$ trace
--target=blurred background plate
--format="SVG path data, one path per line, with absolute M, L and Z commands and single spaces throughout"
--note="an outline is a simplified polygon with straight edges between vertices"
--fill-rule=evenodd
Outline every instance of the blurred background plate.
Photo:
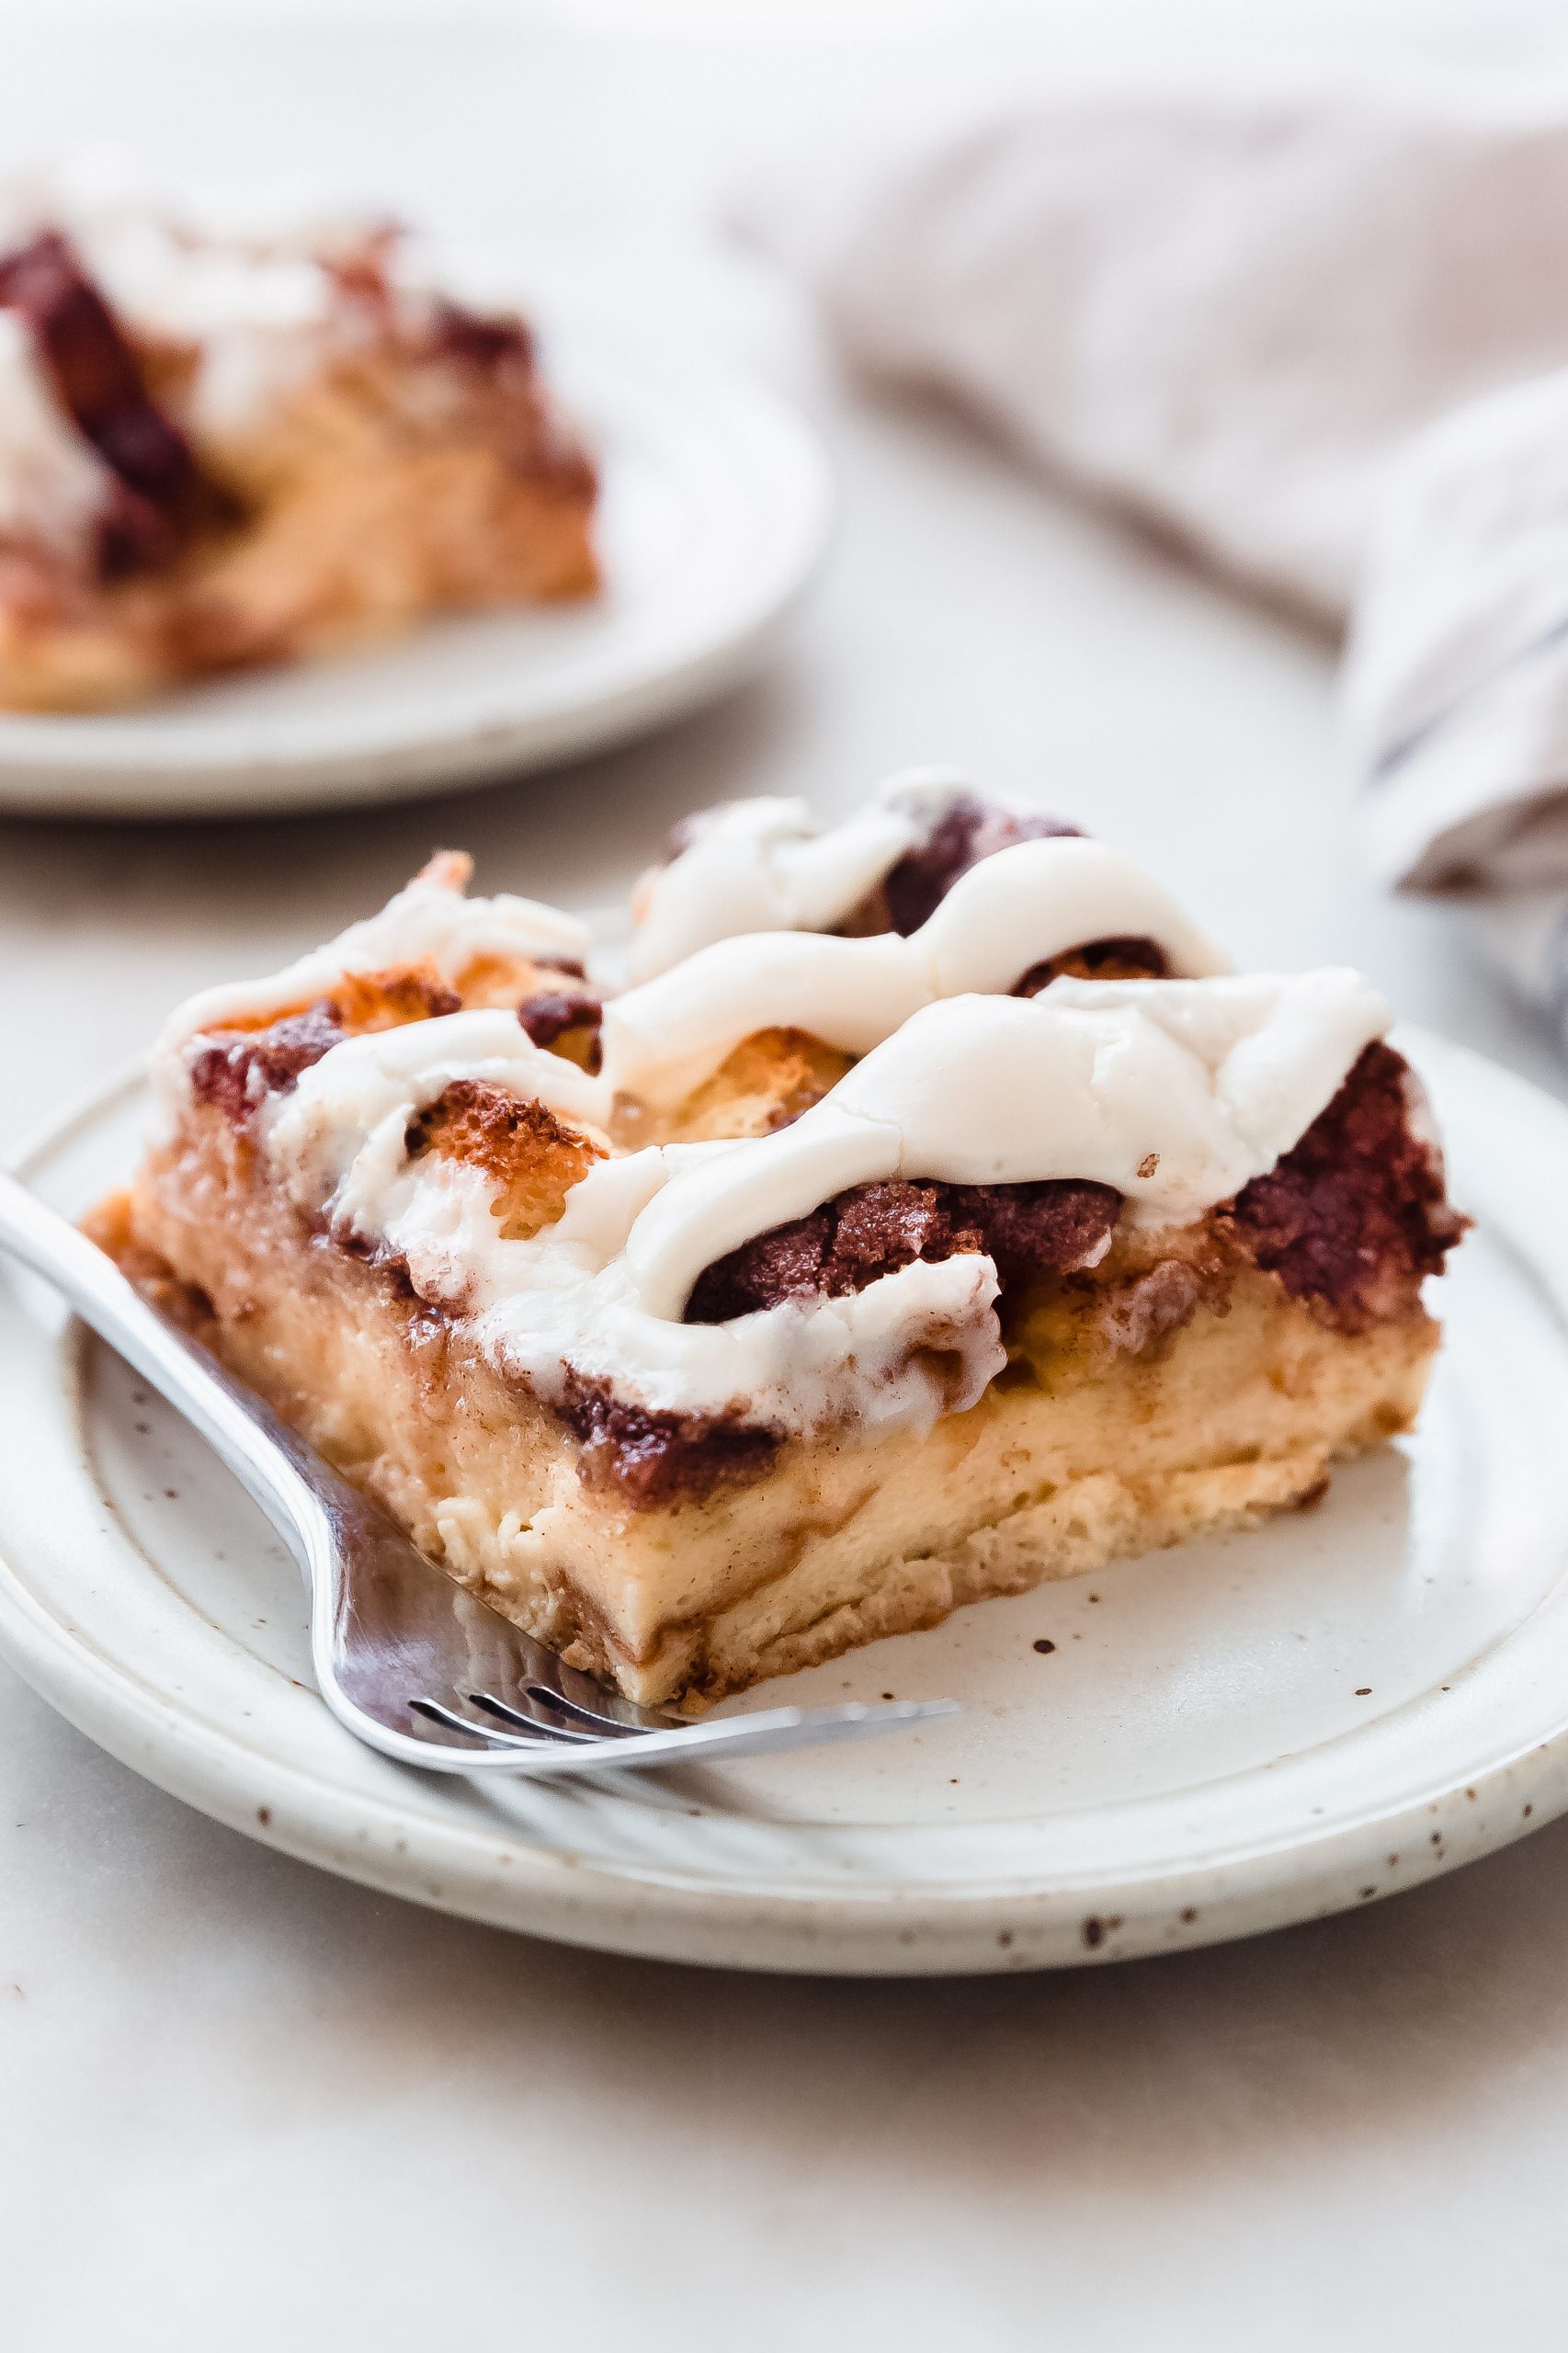
M 553 609 L 538 608 L 439 620 L 373 650 L 196 687 L 123 713 L 85 716 L 0 715 L 0 810 L 43 814 L 262 814 L 283 809 L 399 797 L 546 766 L 626 740 L 713 699 L 762 661 L 826 550 L 834 502 L 826 458 L 812 430 L 783 401 L 747 381 L 649 360 L 590 327 L 547 320 L 544 339 L 549 380 L 584 426 L 602 469 L 598 540 L 607 585 L 598 597 Z

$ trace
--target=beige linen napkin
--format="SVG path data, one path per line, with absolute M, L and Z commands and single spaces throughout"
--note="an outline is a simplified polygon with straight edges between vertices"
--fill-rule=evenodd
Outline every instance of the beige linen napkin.
M 1568 83 L 1494 84 L 1458 81 L 1075 90 L 973 108 L 754 200 L 749 222 L 807 278 L 844 352 L 876 376 L 937 388 L 972 407 L 1036 460 L 1181 535 L 1210 563 L 1337 624 L 1352 615 L 1346 707 L 1365 772 L 1365 836 L 1377 870 L 1396 887 L 1464 890 L 1518 984 L 1562 1015 L 1568 961 Z

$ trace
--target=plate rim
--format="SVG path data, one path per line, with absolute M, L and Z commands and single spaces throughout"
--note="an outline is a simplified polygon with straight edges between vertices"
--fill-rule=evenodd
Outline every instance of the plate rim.
M 738 609 L 722 631 L 710 627 L 686 646 L 632 663 L 608 680 L 519 716 L 482 711 L 464 723 L 432 710 L 427 724 L 384 742 L 300 752 L 258 750 L 240 718 L 228 754 L 201 745 L 96 754 L 78 728 L 97 717 L 116 727 L 133 726 L 144 713 L 131 710 L 95 714 L 0 712 L 0 812 L 22 817 L 157 819 L 184 815 L 241 821 L 309 808 L 325 809 L 434 796 L 505 775 L 518 777 L 570 765 L 664 727 L 711 702 L 764 666 L 815 585 L 836 538 L 842 505 L 835 470 L 820 429 L 788 394 L 737 363 L 703 364 L 617 335 L 591 312 L 552 312 L 551 331 L 568 333 L 580 350 L 576 365 L 623 385 L 623 406 L 653 398 L 663 407 L 693 403 L 729 420 L 727 447 L 754 442 L 766 453 L 772 502 L 789 518 L 734 600 Z M 495 614 L 432 616 L 431 624 L 448 630 L 495 620 Z M 355 651 L 392 657 L 419 635 L 415 631 Z M 36 732 L 37 741 L 11 748 L 6 722 Z M 278 666 L 319 676 L 332 665 L 308 662 Z M 46 732 L 56 720 L 74 732 L 50 745 Z
M 1346 1822 L 1203 1852 L 1136 1878 L 1076 1870 L 1070 1883 L 770 1885 L 737 1876 L 720 1880 L 540 1846 L 465 1812 L 440 1818 L 399 1810 L 395 1793 L 403 1769 L 389 1764 L 375 1788 L 352 1784 L 177 1710 L 40 1605 L 19 1567 L 0 1555 L 0 1653 L 60 1714 L 143 1778 L 244 1835 L 365 1885 L 495 1926 L 604 1949 L 670 1961 L 808 1974 L 907 1975 L 1007 1972 L 1105 1961 L 1227 1940 L 1343 1909 L 1426 1881 L 1528 1834 L 1568 1810 L 1568 1697 L 1548 1738 L 1528 1738 L 1480 1770 L 1425 1781 L 1403 1804 L 1376 1802 Z M 145 1079 L 140 1065 L 85 1093 L 6 1155 L 5 1165 L 24 1177 L 124 1106 Z M 1492 1059 L 1422 1030 L 1402 1032 L 1418 1064 L 1449 1062 L 1568 1126 L 1568 1108 Z M 74 1365 L 85 1339 L 76 1325 L 55 1358 L 73 1450 L 89 1466 Z M 1381 1867 L 1391 1844 L 1405 1857 L 1395 1881 Z

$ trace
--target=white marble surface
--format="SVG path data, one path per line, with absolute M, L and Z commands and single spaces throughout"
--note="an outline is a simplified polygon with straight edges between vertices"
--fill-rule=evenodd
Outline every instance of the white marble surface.
M 885 1986 L 730 1979 L 556 1950 L 401 1907 L 251 1846 L 136 1781 L 0 1671 L 0 2340 L 21 2353 L 173 2353 L 472 2341 L 649 2347 L 1555 2347 L 1568 2328 L 1560 2192 L 1568 2143 L 1568 1824 L 1431 1888 L 1348 1917 L 1231 1949 L 1063 1979 Z M 762 138 L 852 119 L 878 83 L 983 70 L 1017 11 L 915 8 L 901 39 L 875 5 L 760 25 L 672 0 L 676 31 L 650 40 L 631 6 L 596 0 L 585 17 L 623 28 L 614 45 L 544 18 L 194 17 L 78 7 L 7 33 L 0 159 L 86 127 L 210 169 L 319 156 L 461 230 L 574 256 L 659 332 L 741 352 L 803 396 L 825 426 L 846 490 L 839 551 L 788 658 L 753 689 L 656 742 L 552 779 L 375 815 L 211 828 L 0 825 L 0 1141 L 10 1142 L 137 1051 L 170 999 L 197 983 L 267 965 L 367 906 L 440 840 L 471 845 L 483 882 L 590 898 L 619 885 L 687 805 L 739 790 L 804 790 L 831 810 L 902 761 L 955 759 L 1139 849 L 1249 961 L 1358 961 L 1409 1011 L 1565 1092 L 1568 1072 L 1430 909 L 1384 904 L 1357 872 L 1324 647 L 1305 642 L 1028 483 L 945 419 L 861 405 L 833 381 L 775 293 L 688 238 L 710 192 Z M 1281 6 L 1279 35 L 1471 53 L 1501 36 L 1534 56 L 1557 30 L 1546 7 Z M 1118 4 L 1028 12 L 1049 51 L 1111 44 L 1152 12 Z M 1187 21 L 1218 40 L 1244 11 L 1211 0 Z

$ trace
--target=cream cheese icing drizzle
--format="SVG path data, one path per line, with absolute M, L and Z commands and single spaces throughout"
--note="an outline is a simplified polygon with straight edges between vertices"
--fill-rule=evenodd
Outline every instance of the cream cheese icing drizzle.
M 229 983 L 200 993 L 174 1013 L 154 1050 L 153 1073 L 162 1091 L 177 1098 L 186 1083 L 184 1048 L 194 1034 L 306 1006 L 330 992 L 347 975 L 428 961 L 445 981 L 455 981 L 468 965 L 483 957 L 562 956 L 583 961 L 592 943 L 586 925 L 546 904 L 507 894 L 471 899 L 462 894 L 469 861 L 460 858 L 449 864 L 437 859 L 379 911 L 267 980 Z M 439 1023 L 416 1024 L 400 1034 L 415 1041 L 412 1051 L 439 1056 Z M 511 1015 L 504 1016 L 515 1038 L 522 1034 Z M 554 1069 L 562 1067 L 559 1057 L 540 1056 Z M 341 1070 L 355 1068 L 353 1055 Z
M 532 1241 L 503 1240 L 483 1173 L 437 1155 L 409 1161 L 408 1121 L 452 1079 L 470 1076 L 541 1097 L 564 1117 L 591 1127 L 603 1090 L 574 1066 L 531 1045 L 504 1011 L 466 1013 L 345 1042 L 307 1072 L 267 1117 L 264 1145 L 302 1203 L 402 1255 L 420 1292 L 463 1313 L 497 1363 L 558 1396 L 569 1369 L 655 1409 L 716 1413 L 736 1406 L 782 1430 L 807 1430 L 845 1414 L 914 1426 L 973 1401 L 1004 1362 L 992 1262 L 973 1256 L 898 1269 L 848 1298 L 788 1303 L 714 1326 L 680 1321 L 695 1277 L 728 1250 L 856 1184 L 903 1176 L 983 1183 L 1088 1176 L 1123 1191 L 1134 1220 L 1153 1226 L 1189 1222 L 1276 1163 L 1328 1102 L 1361 1048 L 1388 1025 L 1388 1006 L 1361 977 L 1338 969 L 1296 976 L 1221 976 L 1196 982 L 1097 983 L 1060 980 L 1037 999 L 963 997 L 925 1008 L 791 1128 L 760 1140 L 660 1147 L 599 1161 L 571 1192 L 560 1222 Z M 939 1348 L 960 1368 L 940 1388 L 920 1357 Z
M 384 1196 L 384 1238 L 404 1259 L 416 1288 L 466 1313 L 477 1340 L 496 1364 L 552 1399 L 563 1393 L 568 1370 L 655 1411 L 719 1415 L 742 1406 L 749 1421 L 801 1433 L 850 1415 L 870 1427 L 928 1427 L 939 1413 L 972 1404 L 1006 1360 L 994 1308 L 998 1282 L 991 1261 L 975 1256 L 907 1267 L 846 1298 L 781 1306 L 721 1325 L 688 1324 L 651 1314 L 637 1294 L 623 1249 L 641 1204 L 696 1156 L 726 1147 L 665 1147 L 597 1164 L 570 1195 L 565 1215 L 545 1238 L 519 1242 L 500 1239 L 484 1182 L 472 1168 L 423 1162 Z M 945 1369 L 935 1375 L 922 1352 L 941 1351 Z
M 1134 1221 L 1153 1226 L 1189 1223 L 1278 1162 L 1332 1097 L 1361 1049 L 1389 1026 L 1388 1005 L 1357 972 L 1334 968 L 1300 976 L 1222 976 L 1198 983 L 1057 981 L 1039 998 L 962 996 L 922 1009 L 789 1129 L 735 1145 L 684 1173 L 650 1203 L 627 1237 L 627 1261 L 642 1304 L 654 1315 L 679 1317 L 699 1272 L 735 1247 L 856 1185 L 905 1176 L 993 1184 L 1073 1177 L 1108 1184 L 1125 1195 Z
M 927 1004 L 967 992 L 1006 992 L 1040 961 L 1103 937 L 1142 935 L 1157 939 L 1176 973 L 1195 978 L 1225 971 L 1227 961 L 1168 894 L 1124 855 L 1100 841 L 1064 837 L 1017 844 L 981 862 L 959 878 L 925 926 L 905 938 L 892 933 L 851 939 L 785 931 L 723 939 L 696 952 L 667 972 L 608 1002 L 601 1036 L 606 1082 L 651 1101 L 678 1100 L 743 1040 L 768 1027 L 794 1027 L 849 1053 L 866 1053 Z
M 1176 972 L 1195 978 L 1225 970 L 1225 959 L 1168 894 L 1121 852 L 1092 839 L 1066 837 L 1015 845 L 961 875 L 926 925 L 905 938 L 891 933 L 850 939 L 802 932 L 766 932 L 717 941 L 657 978 L 608 999 L 603 1013 L 599 1120 L 620 1093 L 657 1105 L 679 1100 L 745 1038 L 770 1027 L 795 1027 L 850 1054 L 866 1054 L 926 1006 L 956 994 L 1006 992 L 1036 963 L 1096 938 L 1140 933 L 1158 940 Z M 540 903 L 506 897 L 471 900 L 438 880 L 420 876 L 384 910 L 269 982 L 209 991 L 179 1009 L 165 1031 L 164 1056 L 188 1034 L 325 995 L 343 973 L 430 959 L 449 978 L 483 952 L 586 956 L 590 938 L 585 925 Z
M 454 1078 L 475 1079 L 538 1098 L 590 1128 L 597 1095 L 592 1079 L 531 1043 L 505 1012 L 479 1010 L 347 1040 L 302 1074 L 294 1092 L 273 1104 L 263 1122 L 264 1148 L 303 1210 L 330 1209 L 335 1226 L 401 1255 L 420 1294 L 465 1315 L 492 1358 L 549 1396 L 561 1394 L 568 1368 L 583 1378 L 608 1381 L 652 1409 L 721 1413 L 744 1397 L 749 1412 L 779 1429 L 803 1430 L 851 1413 L 875 1425 L 927 1426 L 938 1412 L 973 1403 L 1006 1359 L 994 1314 L 995 1269 L 975 1257 L 906 1268 L 849 1299 L 766 1313 L 726 1326 L 691 1326 L 650 1313 L 639 1296 L 624 1252 L 629 1233 L 663 1187 L 733 1149 L 723 1143 L 653 1148 L 597 1163 L 570 1192 L 562 1218 L 539 1239 L 505 1240 L 494 1220 L 491 1185 L 478 1169 L 435 1155 L 411 1162 L 405 1146 L 409 1121 Z M 945 1368 L 939 1379 L 920 1358 L 925 1347 L 941 1351 Z
M 401 1256 L 419 1293 L 465 1315 L 491 1358 L 551 1398 L 562 1394 L 569 1369 L 583 1379 L 603 1381 L 653 1410 L 721 1414 L 743 1399 L 748 1415 L 781 1430 L 803 1431 L 851 1413 L 876 1426 L 928 1426 L 939 1411 L 972 1404 L 1006 1358 L 994 1309 L 997 1283 L 990 1261 L 972 1257 L 901 1269 L 852 1298 L 771 1311 L 722 1326 L 690 1325 L 651 1314 L 639 1297 L 625 1257 L 625 1242 L 642 1210 L 675 1176 L 729 1148 L 722 1145 L 658 1148 L 597 1163 L 570 1194 L 563 1217 L 543 1237 L 517 1241 L 501 1237 L 487 1181 L 478 1170 L 434 1155 L 414 1164 L 400 1156 L 407 1103 L 385 1110 L 348 1162 L 335 1194 L 335 1220 Z M 285 1156 L 312 1107 L 290 1101 L 275 1125 L 272 1147 Z M 939 1381 L 919 1358 L 925 1347 L 942 1350 L 947 1364 Z
M 970 870 L 919 933 L 851 939 L 776 933 L 717 943 L 606 1006 L 604 1070 L 593 1076 L 532 1043 L 509 1009 L 469 1010 L 342 1041 L 263 1108 L 260 1145 L 302 1209 L 403 1256 L 417 1290 L 464 1317 L 494 1362 L 558 1397 L 571 1371 L 657 1411 L 733 1412 L 789 1432 L 845 1415 L 917 1426 L 974 1400 L 1005 1362 L 992 1261 L 971 1255 L 898 1268 L 847 1297 L 791 1302 L 715 1325 L 682 1322 L 693 1282 L 719 1256 L 857 1185 L 904 1176 L 977 1184 L 1086 1178 L 1116 1188 L 1138 1224 L 1179 1227 L 1233 1195 L 1292 1148 L 1391 1017 L 1382 997 L 1352 971 L 1238 976 L 1158 886 L 1106 845 L 1071 837 L 1017 845 Z M 208 992 L 170 1023 L 162 1057 L 165 1086 L 182 1085 L 191 1033 L 310 1002 L 347 973 L 427 961 L 450 979 L 480 954 L 585 954 L 585 927 L 532 901 L 462 897 L 462 861 L 438 861 L 383 911 L 268 983 Z M 620 1096 L 687 1086 L 737 1038 L 778 1023 L 801 1027 L 863 1057 L 832 1092 L 787 1129 L 761 1138 L 613 1153 L 606 1134 Z M 460 1078 L 540 1101 L 605 1147 L 551 1229 L 531 1239 L 504 1239 L 483 1171 L 439 1153 L 409 1156 L 409 1122 Z M 1156 938 L 1181 978 L 1120 982 L 1059 979 L 1031 1000 L 1004 995 L 1031 965 L 1088 939 L 1133 934 Z
M 899 858 L 926 837 L 946 806 L 971 789 L 965 779 L 943 769 L 904 771 L 884 785 L 869 804 L 835 827 L 823 830 L 804 800 L 760 797 L 722 804 L 688 821 L 688 838 L 676 857 L 642 876 L 632 897 L 636 928 L 627 961 L 630 977 L 638 982 L 652 978 L 717 940 L 755 932 L 829 930 L 840 924 L 878 887 Z
M 409 1123 L 449 1085 L 460 1079 L 494 1086 L 520 1098 L 537 1100 L 581 1128 L 595 1130 L 603 1103 L 603 1090 L 574 1064 L 534 1044 L 509 1011 L 478 1008 L 347 1040 L 301 1075 L 293 1092 L 277 1102 L 266 1126 L 267 1147 L 301 1203 L 313 1208 L 330 1198 L 335 1213 L 368 1238 L 381 1230 L 386 1188 L 399 1178 L 407 1157 L 405 1140 Z

